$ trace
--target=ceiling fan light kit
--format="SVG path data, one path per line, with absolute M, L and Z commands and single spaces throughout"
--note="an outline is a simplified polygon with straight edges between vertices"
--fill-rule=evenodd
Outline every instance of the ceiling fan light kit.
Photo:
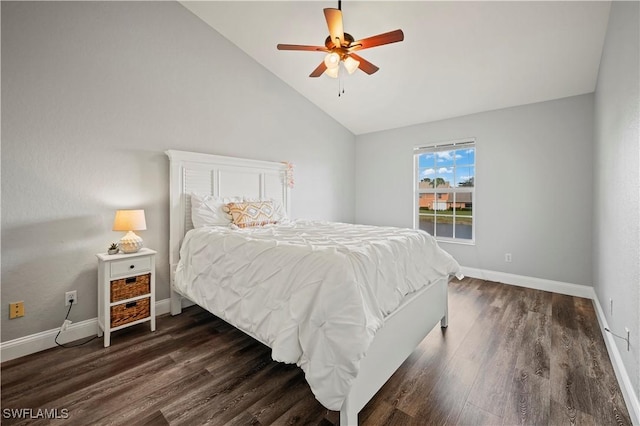
M 330 35 L 326 38 L 324 46 L 317 46 L 282 44 L 277 45 L 277 50 L 310 51 L 327 52 L 324 61 L 308 76 L 315 77 L 325 74 L 333 78 L 337 78 L 339 74 L 340 64 L 342 64 L 348 73 L 352 75 L 358 68 L 370 75 L 378 71 L 378 67 L 353 52 L 405 40 L 404 35 L 400 29 L 359 40 L 355 40 L 353 36 L 344 32 L 341 5 L 339 0 L 339 9 L 325 8 L 324 13 Z
M 330 77 L 335 78 L 338 77 L 340 65 L 341 63 L 349 74 L 353 74 L 358 68 L 360 62 L 356 60 L 349 56 L 345 58 L 341 58 L 337 53 L 331 52 L 326 55 L 324 61 L 326 68 L 327 69 L 323 72 Z

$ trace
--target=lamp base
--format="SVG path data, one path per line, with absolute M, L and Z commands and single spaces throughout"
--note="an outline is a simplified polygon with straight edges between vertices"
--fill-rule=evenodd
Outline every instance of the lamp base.
M 130 231 L 119 241 L 118 246 L 121 252 L 126 253 L 134 253 L 139 251 L 143 246 L 143 240 L 137 235 L 132 231 Z

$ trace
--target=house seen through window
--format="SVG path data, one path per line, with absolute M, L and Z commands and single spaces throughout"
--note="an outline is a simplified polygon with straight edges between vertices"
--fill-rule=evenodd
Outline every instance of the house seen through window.
M 473 243 L 475 232 L 474 226 L 475 176 L 475 166 L 476 148 L 474 139 L 464 140 L 417 148 L 414 150 L 415 170 L 415 209 L 416 213 L 414 227 L 424 230 L 440 240 Z

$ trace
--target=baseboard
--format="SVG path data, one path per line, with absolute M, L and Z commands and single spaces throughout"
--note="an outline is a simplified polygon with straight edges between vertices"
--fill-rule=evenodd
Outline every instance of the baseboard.
M 156 316 L 157 316 L 170 313 L 170 298 L 169 298 L 158 301 L 156 301 Z
M 462 267 L 462 273 L 466 276 L 523 287 L 552 292 L 577 297 L 595 299 L 595 292 L 592 286 L 581 285 L 551 280 L 508 273 L 467 267 Z
M 633 425 L 640 425 L 640 400 L 635 392 L 629 376 L 623 363 L 621 355 L 612 335 L 603 329 L 609 328 L 607 320 L 597 295 L 595 295 L 593 301 L 596 309 L 596 313 L 604 340 L 619 384 Z
M 563 294 L 572 296 L 592 299 L 595 307 L 601 333 L 603 335 L 612 365 L 632 421 L 632 425 L 640 425 L 640 402 L 635 392 L 617 346 L 610 333 L 605 332 L 605 328 L 609 327 L 598 298 L 593 287 L 513 274 L 466 267 L 462 267 L 462 273 L 466 276 L 523 287 Z
M 50 330 L 26 336 L 5 342 L 0 345 L 0 358 L 2 362 L 28 355 L 57 346 L 54 340 L 60 329 L 60 328 Z M 71 324 L 65 332 L 61 333 L 58 339 L 59 343 L 67 343 L 76 340 L 96 335 L 98 328 L 97 318 L 91 319 Z
M 1 362 L 7 361 L 48 349 L 56 347 L 55 338 L 61 328 L 53 329 L 8 341 L 0 344 L 0 358 Z M 62 344 L 97 335 L 98 327 L 98 323 L 97 318 L 72 323 L 67 330 L 60 334 L 58 341 Z M 156 315 L 166 314 L 170 312 L 170 299 L 164 299 L 156 302 Z

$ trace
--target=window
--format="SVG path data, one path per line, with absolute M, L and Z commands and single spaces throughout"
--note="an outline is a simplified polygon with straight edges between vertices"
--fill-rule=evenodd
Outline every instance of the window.
M 418 148 L 414 149 L 415 171 L 415 216 L 414 227 L 424 230 L 439 240 L 473 243 L 475 234 L 473 206 L 475 199 L 475 161 L 476 151 L 474 138 Z

